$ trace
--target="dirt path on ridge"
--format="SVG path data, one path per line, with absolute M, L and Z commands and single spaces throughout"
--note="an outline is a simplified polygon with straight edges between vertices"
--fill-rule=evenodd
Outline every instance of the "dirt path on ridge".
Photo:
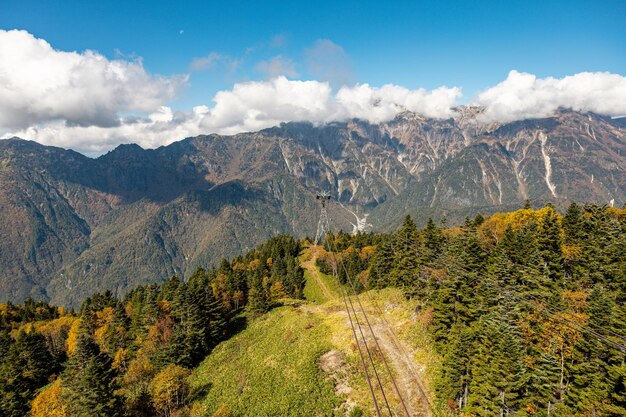
M 320 276 L 320 272 L 316 265 L 316 261 L 318 257 L 318 252 L 315 248 L 311 247 L 309 250 L 311 255 L 309 260 L 301 262 L 301 266 L 308 271 L 315 281 L 317 285 L 321 290 L 324 296 L 328 300 L 332 300 L 338 296 L 330 289 L 328 287 Z
M 422 384 L 419 375 L 418 367 L 408 350 L 392 331 L 388 322 L 368 312 L 368 316 L 377 340 L 394 375 L 395 380 L 410 417 L 428 417 L 432 416 L 429 401 Z M 398 416 L 406 416 L 403 405 L 399 403 L 395 411 Z
M 395 334 L 391 323 L 384 317 L 384 313 L 379 307 L 375 313 L 365 302 L 364 306 L 377 341 L 393 373 L 397 385 L 409 413 L 407 416 L 403 406 L 398 402 L 393 414 L 397 416 L 410 417 L 432 417 L 431 407 L 427 394 L 421 381 L 419 367 L 408 348 Z M 310 258 L 300 264 L 308 271 L 327 299 L 331 300 L 339 297 L 324 282 L 316 265 L 316 260 L 319 254 L 312 246 Z M 326 311 L 322 305 L 310 306 L 303 305 L 302 307 L 324 314 L 339 314 L 346 318 L 346 326 L 349 327 L 346 311 Z M 370 346 L 375 346 L 372 336 L 362 317 L 362 313 L 355 303 L 360 320 L 363 324 L 363 330 Z M 384 367 L 378 372 L 386 372 Z M 364 300 L 361 296 L 361 301 L 367 301 L 367 296 Z M 393 387 L 387 387 L 391 389 L 395 391 Z

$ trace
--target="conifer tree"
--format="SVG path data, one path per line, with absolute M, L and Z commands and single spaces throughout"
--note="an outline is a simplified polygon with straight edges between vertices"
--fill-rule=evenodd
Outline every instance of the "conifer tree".
M 444 239 L 441 231 L 439 227 L 438 228 L 430 217 L 424 230 L 424 236 L 425 258 L 426 262 L 432 262 L 443 250 L 442 246 Z
M 302 298 L 305 283 L 304 276 L 304 271 L 298 264 L 296 258 L 292 257 L 288 257 L 286 263 L 287 275 L 284 281 L 285 283 L 285 289 L 289 295 L 295 298 Z
M 26 415 L 36 391 L 47 383 L 51 368 L 54 368 L 51 355 L 48 350 L 44 337 L 39 332 L 20 332 L 17 336 L 15 342 L 11 344 L 0 370 L 0 409 L 6 417 L 16 417 Z
M 532 206 L 530 200 L 528 199 L 526 199 L 524 204 L 523 209 L 528 210 L 532 210 Z
M 127 346 L 129 338 L 129 332 L 130 322 L 121 303 L 118 302 L 116 306 L 115 306 L 113 318 L 107 329 L 105 336 L 105 343 L 108 352 L 114 352 Z
M 563 256 L 561 248 L 561 229 L 558 214 L 551 206 L 541 220 L 541 227 L 538 234 L 538 240 L 539 250 L 544 263 L 547 274 L 552 283 L 557 283 L 562 279 L 563 273 Z
M 111 369 L 111 360 L 109 356 L 100 352 L 98 346 L 88 334 L 82 334 L 78 337 L 76 351 L 68 361 L 67 366 L 63 374 L 61 396 L 67 408 L 68 414 L 74 417 L 109 417 L 122 416 L 123 412 L 120 399 L 116 393 L 117 386 L 115 374 Z
M 7 330 L 0 330 L 0 367 L 2 366 L 6 359 L 7 358 L 10 346 L 11 346 L 12 340 Z
M 560 365 L 558 359 L 549 353 L 531 350 L 530 355 L 533 361 L 529 369 L 525 374 L 523 383 L 525 388 L 523 392 L 524 397 L 523 400 L 526 404 L 526 409 L 531 411 L 531 414 L 538 414 L 544 416 L 555 416 L 555 406 L 558 400 Z
M 172 362 L 187 367 L 192 367 L 197 365 L 217 342 L 221 339 L 225 326 L 225 322 L 220 308 L 214 297 L 208 282 L 208 278 L 204 270 L 200 268 L 192 275 L 187 283 L 179 286 L 174 301 L 174 313 L 176 320 L 176 326 L 170 348 L 170 355 Z
M 473 354 L 472 348 L 474 336 L 471 329 L 461 324 L 456 323 L 449 331 L 449 342 L 445 344 L 443 359 L 441 376 L 437 383 L 437 388 L 440 395 L 448 404 L 452 411 L 459 412 L 467 405 L 470 385 L 472 379 L 471 370 L 471 358 Z
M 409 215 L 407 215 L 400 230 L 396 233 L 394 241 L 394 261 L 390 276 L 391 282 L 395 285 L 409 290 L 411 285 L 414 285 L 419 272 L 418 266 L 419 258 L 417 247 L 418 232 L 415 224 Z
M 393 267 L 394 257 L 393 240 L 387 236 L 379 246 L 377 251 L 372 260 L 369 277 L 369 286 L 372 288 L 383 288 L 387 286 L 391 283 L 390 278 L 390 274 Z
M 172 277 L 162 284 L 160 290 L 159 299 L 173 300 L 177 290 L 181 283 L 180 279 L 176 276 L 172 276 Z
M 259 313 L 265 312 L 269 310 L 270 306 L 270 298 L 268 293 L 268 289 L 263 285 L 263 279 L 257 275 L 252 277 L 251 285 L 249 290 L 248 297 L 248 305 L 251 311 Z
M 570 204 L 564 216 L 562 221 L 565 238 L 565 243 L 577 243 L 581 241 L 584 236 L 582 228 L 582 211 L 579 205 L 574 202 Z
M 508 321 L 502 311 L 498 313 L 493 314 L 482 317 L 479 324 L 480 334 L 472 361 L 472 377 L 467 412 L 483 416 L 500 416 L 508 414 L 510 410 L 518 408 L 519 404 L 523 370 L 522 355 L 522 346 L 515 328 Z

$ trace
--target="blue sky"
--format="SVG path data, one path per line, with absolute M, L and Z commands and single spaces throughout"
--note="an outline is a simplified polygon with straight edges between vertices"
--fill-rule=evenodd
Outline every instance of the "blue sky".
M 0 16 L 0 27 L 6 29 L 24 29 L 50 43 L 54 48 L 67 51 L 93 49 L 110 58 L 140 56 L 147 71 L 164 75 L 190 73 L 190 86 L 170 103 L 175 109 L 208 102 L 217 90 L 229 88 L 234 82 L 265 78 L 258 68 L 259 62 L 278 56 L 292 60 L 299 79 L 317 78 L 307 69 L 305 51 L 318 39 L 329 39 L 345 51 L 353 80 L 378 86 L 389 82 L 411 88 L 434 88 L 442 85 L 462 87 L 465 100 L 504 79 L 511 69 L 532 73 L 540 77 L 551 76 L 559 77 L 583 71 L 605 71 L 624 74 L 626 70 L 626 1 L 430 1 L 426 2 L 244 1 L 184 1 L 20 1 L 4 2 Z M 208 56 L 212 52 L 229 57 L 238 66 L 217 65 L 206 71 L 189 71 L 193 58 Z
M 320 123 L 358 118 L 374 123 L 386 122 L 405 109 L 433 118 L 453 118 L 460 103 L 483 106 L 480 122 L 502 122 L 548 116 L 560 107 L 615 116 L 626 115 L 626 0 L 581 1 L 431 1 L 425 2 L 253 1 L 58 1 L 0 0 L 0 138 L 18 136 L 97 155 L 121 143 L 135 142 L 145 147 L 156 147 L 193 135 L 212 133 L 228 134 L 257 130 L 293 120 Z

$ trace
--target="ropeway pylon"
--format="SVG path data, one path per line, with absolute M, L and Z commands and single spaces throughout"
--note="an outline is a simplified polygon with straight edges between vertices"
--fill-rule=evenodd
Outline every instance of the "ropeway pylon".
M 317 229 L 315 240 L 315 246 L 326 236 L 326 234 L 330 229 L 329 221 L 326 209 L 326 204 L 330 199 L 331 197 L 328 192 L 324 192 L 317 193 L 316 199 L 320 202 L 321 208 Z

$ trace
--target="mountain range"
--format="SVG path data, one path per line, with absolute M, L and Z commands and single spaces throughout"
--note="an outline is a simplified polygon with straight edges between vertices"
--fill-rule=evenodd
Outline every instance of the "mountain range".
M 215 264 L 223 257 L 233 257 L 280 233 L 303 237 L 315 235 L 319 210 L 315 196 L 320 190 L 332 193 L 329 211 L 332 227 L 347 230 L 391 230 L 409 212 L 422 224 L 430 217 L 455 222 L 479 212 L 485 214 L 522 206 L 527 199 L 536 204 L 551 202 L 560 208 L 572 201 L 622 206 L 626 201 L 626 122 L 597 114 L 560 110 L 551 117 L 504 123 L 481 123 L 481 108 L 461 107 L 452 119 L 438 120 L 405 111 L 389 122 L 373 124 L 359 120 L 318 125 L 302 122 L 287 123 L 261 131 L 230 136 L 206 135 L 189 138 L 155 149 L 143 149 L 137 145 L 122 145 L 95 159 L 80 153 L 17 138 L 0 141 L 0 301 L 18 302 L 29 296 L 61 305 L 76 306 L 90 293 L 110 289 L 119 296 L 137 285 L 161 281 L 173 275 L 186 276 L 198 266 Z

